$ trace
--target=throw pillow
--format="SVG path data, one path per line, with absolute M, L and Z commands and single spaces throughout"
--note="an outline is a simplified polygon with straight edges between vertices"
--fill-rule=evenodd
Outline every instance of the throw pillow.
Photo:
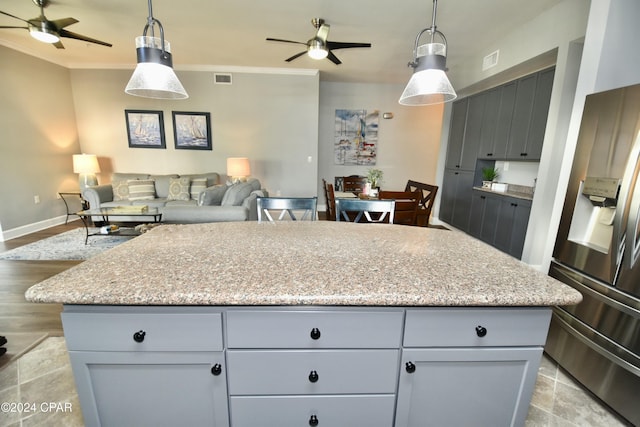
M 247 182 L 232 185 L 226 192 L 220 205 L 227 206 L 238 206 L 242 205 L 243 201 L 248 197 L 253 190 L 251 183 Z
M 194 178 L 196 179 L 192 179 L 191 183 L 190 192 L 191 199 L 195 200 L 199 200 L 200 193 L 204 191 L 207 187 L 207 178 Z
M 206 188 L 205 191 L 201 192 L 198 201 L 198 206 L 214 206 L 212 205 L 220 206 L 223 198 L 229 186 L 223 185 L 217 185 L 215 186 Z
M 151 200 L 155 199 L 155 181 L 151 179 L 146 179 L 142 180 L 127 180 L 128 184 L 129 200 Z
M 185 201 L 190 199 L 190 179 L 185 177 L 180 178 L 171 178 L 169 184 L 169 192 L 166 200 L 181 200 Z
M 112 181 L 113 197 L 113 201 L 121 201 L 128 200 L 129 194 L 128 182 L 125 180 L 120 181 Z

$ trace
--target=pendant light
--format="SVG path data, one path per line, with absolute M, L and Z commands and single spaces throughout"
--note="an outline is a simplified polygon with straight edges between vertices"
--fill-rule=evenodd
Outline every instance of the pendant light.
M 188 95 L 176 75 L 172 67 L 172 56 L 170 52 L 170 43 L 164 39 L 164 31 L 161 22 L 153 17 L 152 8 L 152 1 L 148 0 L 149 15 L 142 36 L 136 37 L 137 65 L 132 76 L 127 85 L 125 91 L 128 94 L 143 97 L 161 99 L 186 99 Z M 160 38 L 154 36 L 154 25 L 159 27 Z M 151 35 L 147 37 L 147 31 L 151 28 Z
M 436 20 L 437 0 L 433 0 L 432 26 L 424 29 L 416 36 L 413 54 L 413 60 L 407 65 L 415 69 L 399 100 L 400 105 L 415 106 L 443 103 L 454 100 L 457 96 L 445 73 L 446 67 L 447 42 L 445 36 L 436 29 Z M 430 37 L 430 42 L 419 46 L 420 38 L 426 32 Z

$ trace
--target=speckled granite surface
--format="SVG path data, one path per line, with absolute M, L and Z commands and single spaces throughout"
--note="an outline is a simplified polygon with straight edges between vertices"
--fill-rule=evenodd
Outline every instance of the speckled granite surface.
M 582 299 L 578 292 L 475 239 L 456 231 L 381 224 L 360 224 L 319 221 L 271 223 L 242 222 L 184 225 L 164 225 L 31 287 L 26 294 L 28 301 L 73 304 L 141 305 L 297 305 L 438 306 L 542 306 L 576 304 Z

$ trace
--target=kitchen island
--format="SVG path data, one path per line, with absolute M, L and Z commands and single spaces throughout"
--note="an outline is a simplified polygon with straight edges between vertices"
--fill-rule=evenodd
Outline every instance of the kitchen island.
M 322 221 L 289 223 L 228 223 L 162 226 L 30 288 L 26 295 L 29 301 L 64 303 L 63 324 L 86 425 L 265 425 L 394 426 L 457 425 L 522 425 L 526 417 L 547 332 L 551 306 L 577 304 L 582 298 L 578 292 L 475 239 L 455 231 L 381 224 L 358 224 Z

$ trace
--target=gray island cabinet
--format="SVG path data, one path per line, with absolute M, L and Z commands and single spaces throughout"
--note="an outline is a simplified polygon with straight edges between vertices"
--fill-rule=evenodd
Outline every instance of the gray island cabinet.
M 27 298 L 32 301 L 64 303 L 63 324 L 85 423 L 89 426 L 191 425 L 198 426 L 422 426 L 522 426 L 526 418 L 547 333 L 552 305 L 578 304 L 581 294 L 484 244 L 459 232 L 393 225 L 322 222 L 290 224 L 226 223 L 160 227 L 28 289 Z

